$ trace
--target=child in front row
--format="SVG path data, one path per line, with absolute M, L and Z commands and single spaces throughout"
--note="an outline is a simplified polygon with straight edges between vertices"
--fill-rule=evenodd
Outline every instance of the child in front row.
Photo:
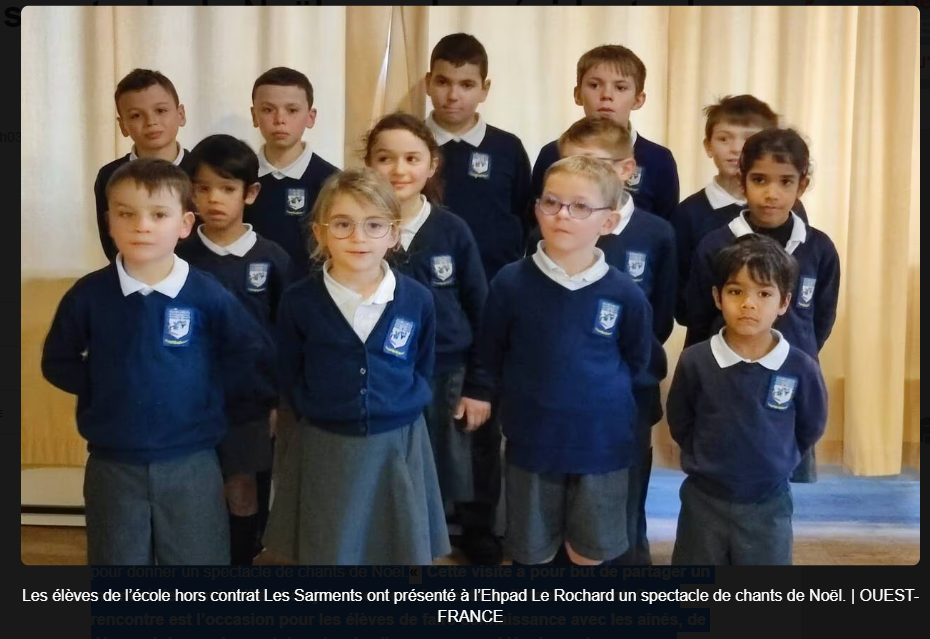
M 177 254 L 194 266 L 211 273 L 238 298 L 257 321 L 272 342 L 272 328 L 280 298 L 288 282 L 290 265 L 288 256 L 278 245 L 256 234 L 252 227 L 242 222 L 244 208 L 254 200 L 259 190 L 257 156 L 246 143 L 231 136 L 219 134 L 207 137 L 195 146 L 191 154 L 193 177 L 193 201 L 203 222 L 192 236 L 178 246 Z M 256 388 L 265 387 L 265 391 L 252 397 L 235 397 L 226 405 L 230 429 L 218 449 L 230 514 L 231 561 L 232 565 L 250 565 L 260 536 L 260 502 L 267 505 L 267 496 L 259 497 L 257 473 L 270 473 L 272 450 L 269 422 L 274 411 L 276 392 L 273 370 L 256 370 L 253 377 Z
M 462 388 L 467 368 L 474 366 L 474 343 L 487 295 L 487 284 L 477 244 L 466 222 L 439 205 L 440 193 L 437 172 L 441 159 L 439 147 L 431 131 L 422 120 L 406 113 L 394 113 L 381 119 L 366 137 L 365 162 L 390 181 L 401 205 L 400 239 L 403 250 L 398 252 L 401 271 L 430 289 L 436 306 L 436 361 L 431 382 L 433 399 L 425 415 L 444 502 L 453 504 L 457 511 L 467 511 L 474 502 L 487 503 L 475 476 L 473 458 L 473 432 L 488 416 L 475 412 L 476 405 L 462 398 Z
M 798 285 L 787 311 L 775 324 L 789 342 L 817 361 L 821 350 L 832 331 L 836 317 L 840 280 L 840 263 L 834 244 L 826 234 L 806 224 L 791 210 L 809 185 L 810 158 L 807 144 L 796 131 L 789 129 L 766 129 L 746 140 L 740 159 L 740 173 L 746 195 L 748 208 L 726 226 L 709 233 L 700 243 L 694 256 L 692 271 L 686 290 L 685 311 L 687 326 L 686 347 L 707 339 L 720 327 L 720 314 L 711 292 L 714 284 L 713 256 L 736 237 L 756 233 L 772 237 L 796 259 L 800 268 Z M 816 468 L 813 449 L 803 459 L 791 481 L 805 483 L 816 481 Z
M 738 238 L 715 254 L 712 294 L 725 322 L 724 328 L 707 340 L 683 350 L 669 393 L 667 407 L 670 432 L 681 448 L 681 465 L 687 476 L 680 489 L 681 506 L 672 563 L 680 565 L 788 565 L 792 559 L 792 502 L 789 477 L 803 455 L 825 432 L 828 398 L 818 364 L 773 327 L 775 320 L 790 311 L 799 265 L 774 239 L 749 233 Z
M 392 185 L 371 169 L 350 169 L 327 180 L 313 210 L 313 231 L 323 267 L 289 288 L 280 302 L 277 322 L 279 366 L 283 400 L 299 418 L 296 435 L 278 462 L 281 466 L 264 542 L 266 549 L 302 564 L 428 564 L 450 550 L 439 486 L 422 410 L 431 403 L 430 381 L 433 373 L 436 320 L 432 293 L 419 283 L 391 269 L 384 258 L 398 244 L 401 210 Z
M 505 473 L 507 516 L 505 547 L 515 564 L 542 564 L 554 561 L 590 566 L 614 559 L 629 547 L 626 519 L 628 468 L 634 461 L 635 400 L 632 385 L 648 366 L 652 341 L 652 319 L 648 298 L 629 276 L 608 265 L 596 242 L 617 227 L 623 186 L 613 169 L 601 161 L 583 157 L 568 157 L 549 167 L 536 211 L 544 238 L 535 254 L 504 268 L 491 283 L 479 345 L 480 367 L 466 385 L 465 396 L 488 400 L 494 389 L 500 388 L 502 421 L 507 439 Z
M 162 159 L 143 158 L 123 165 L 112 175 L 107 186 L 108 230 L 119 251 L 112 264 L 79 280 L 63 297 L 43 348 L 42 373 L 56 387 L 77 396 L 77 425 L 89 448 L 84 486 L 89 564 L 229 564 L 229 536 L 222 476 L 215 449 L 226 433 L 225 397 L 252 393 L 253 369 L 272 365 L 261 328 L 237 299 L 212 277 L 174 255 L 176 244 L 190 233 L 194 222 L 190 180 L 183 170 Z

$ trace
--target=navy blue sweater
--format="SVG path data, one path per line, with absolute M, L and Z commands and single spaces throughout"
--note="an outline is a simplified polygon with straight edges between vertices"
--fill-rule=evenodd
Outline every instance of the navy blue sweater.
M 680 188 L 676 162 L 670 150 L 637 134 L 637 138 L 633 150 L 637 165 L 637 173 L 626 185 L 633 197 L 636 206 L 665 219 L 670 219 L 679 201 Z M 542 194 L 545 171 L 559 159 L 557 139 L 544 146 L 541 150 L 533 169 L 532 179 L 534 198 Z
M 366 342 L 362 342 L 342 314 L 325 287 L 322 271 L 314 271 L 311 275 L 292 285 L 282 297 L 277 323 L 279 366 L 283 395 L 296 412 L 314 425 L 340 434 L 360 436 L 384 432 L 412 424 L 431 401 L 430 379 L 433 371 L 436 320 L 432 294 L 423 285 L 395 271 L 397 282 L 393 301 L 389 302 Z
M 690 276 L 693 255 L 703 237 L 715 230 L 726 225 L 740 214 L 745 207 L 738 204 L 732 204 L 715 210 L 707 197 L 705 188 L 688 197 L 680 203 L 671 219 L 675 233 L 678 252 L 679 280 L 679 298 L 677 304 L 676 319 L 684 325 L 684 290 Z M 793 210 L 807 225 L 808 220 L 805 208 L 799 200 Z
M 835 323 L 840 281 L 840 262 L 835 246 L 827 235 L 807 225 L 807 239 L 792 252 L 799 265 L 798 284 L 787 312 L 776 320 L 774 328 L 780 331 L 790 343 L 816 360 Z M 714 302 L 712 293 L 713 281 L 713 258 L 719 250 L 733 241 L 736 237 L 728 225 L 708 234 L 700 243 L 693 259 L 692 272 L 686 289 L 685 318 L 688 329 L 684 346 L 689 346 L 707 339 L 722 326 L 722 317 Z
M 443 157 L 441 175 L 445 185 L 443 201 L 452 211 L 467 222 L 477 242 L 488 281 L 505 265 L 522 258 L 526 234 L 534 223 L 531 201 L 530 166 L 528 157 L 521 141 L 514 135 L 488 124 L 485 136 L 477 148 L 463 141 L 451 141 L 441 146 Z
M 102 248 L 108 260 L 112 262 L 118 253 L 118 249 L 110 236 L 106 214 L 108 207 L 106 196 L 106 186 L 115 171 L 121 166 L 129 162 L 131 153 L 105 165 L 99 170 L 93 187 L 95 199 L 98 232 Z M 179 166 L 191 176 L 193 168 L 190 154 L 186 149 Z
M 115 263 L 80 279 L 62 298 L 43 348 L 42 373 L 51 384 L 77 396 L 77 425 L 91 452 L 117 461 L 143 463 L 173 459 L 215 447 L 226 432 L 225 395 L 255 393 L 251 372 L 258 366 L 270 366 L 262 329 L 245 309 L 213 276 L 191 267 L 185 284 L 174 300 L 160 293 L 122 295 Z
M 290 261 L 286 253 L 275 243 L 258 236 L 255 244 L 242 258 L 235 255 L 218 255 L 205 246 L 198 234 L 194 234 L 177 247 L 176 253 L 192 265 L 210 273 L 238 298 L 265 331 L 269 345 L 273 344 L 273 325 L 281 296 L 288 283 Z M 227 411 L 230 427 L 267 417 L 269 409 L 277 403 L 273 401 L 276 392 L 274 358 L 270 358 L 271 367 L 254 370 L 254 383 L 257 388 L 265 389 L 261 394 L 248 397 L 231 397 L 227 403 Z
M 474 340 L 482 315 L 488 287 L 476 242 L 466 223 L 447 210 L 433 205 L 427 219 L 418 231 L 406 252 L 401 251 L 398 257 L 399 270 L 432 290 L 436 313 L 435 375 L 448 373 L 464 365 L 474 366 Z
M 598 474 L 628 467 L 632 460 L 633 429 L 636 413 L 632 381 L 647 367 L 650 354 L 652 318 L 647 298 L 628 276 L 612 267 L 603 278 L 576 291 L 569 291 L 543 273 L 530 257 L 504 268 L 492 282 L 479 340 L 480 373 L 467 381 L 465 396 L 488 399 L 498 387 L 501 395 L 501 419 L 507 441 L 507 457 L 510 462 L 531 472 Z
M 254 203 L 245 209 L 244 222 L 252 224 L 255 232 L 282 247 L 291 259 L 291 279 L 295 281 L 310 271 L 309 245 L 312 239 L 309 216 L 323 183 L 332 175 L 338 172 L 337 168 L 314 153 L 301 179 L 283 178 L 278 180 L 271 172 L 259 178 L 261 189 Z
M 668 394 L 667 411 L 671 435 L 681 448 L 681 464 L 684 471 L 696 480 L 701 488 L 712 495 L 735 502 L 761 502 L 787 489 L 789 477 L 803 454 L 813 446 L 825 430 L 828 406 L 826 389 L 818 365 L 802 351 L 792 346 L 786 360 L 776 372 L 758 363 L 742 362 L 723 368 L 716 362 L 709 340 L 683 350 Z

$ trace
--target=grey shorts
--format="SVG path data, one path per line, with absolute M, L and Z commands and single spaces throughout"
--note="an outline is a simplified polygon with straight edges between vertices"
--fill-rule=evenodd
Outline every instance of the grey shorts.
M 505 548 L 508 556 L 522 564 L 536 564 L 548 561 L 566 540 L 574 551 L 588 559 L 606 561 L 621 555 L 628 547 L 626 516 L 626 502 L 628 498 L 628 468 L 597 475 L 543 474 L 529 472 L 509 462 L 505 466 L 506 514 Z
M 244 474 L 248 475 L 271 469 L 273 444 L 270 435 L 270 427 L 268 418 L 228 427 L 226 435 L 217 448 L 217 452 L 224 477 Z

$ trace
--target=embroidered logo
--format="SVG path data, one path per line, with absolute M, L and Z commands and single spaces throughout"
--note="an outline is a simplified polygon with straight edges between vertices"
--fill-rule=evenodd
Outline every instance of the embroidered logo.
M 816 283 L 816 278 L 810 277 L 801 277 L 800 292 L 798 299 L 798 307 L 807 308 L 811 305 L 815 291 Z
M 269 262 L 260 262 L 256 263 L 250 263 L 248 267 L 246 287 L 249 292 L 262 292 L 267 290 L 268 278 L 271 266 Z
M 469 175 L 473 177 L 486 179 L 490 177 L 490 155 L 488 154 L 477 152 L 473 152 L 470 157 L 469 170 Z
M 647 261 L 647 254 L 643 252 L 628 251 L 626 255 L 626 271 L 636 282 L 641 281 L 646 269 Z
M 766 407 L 777 410 L 786 410 L 791 407 L 793 398 L 797 388 L 798 381 L 796 377 L 776 374 L 772 378 L 768 394 L 766 400 Z
M 643 177 L 645 172 L 643 167 L 637 166 L 634 173 L 627 181 L 627 188 L 629 191 L 634 193 L 638 191 L 641 186 Z
M 415 323 L 411 320 L 401 317 L 396 317 L 393 322 L 386 336 L 383 348 L 384 352 L 398 357 L 402 359 L 407 359 L 410 341 L 415 332 Z
M 286 211 L 288 215 L 301 215 L 305 212 L 306 202 L 306 190 L 302 188 L 289 188 L 286 193 L 287 209 Z
M 594 333 L 603 336 L 612 337 L 615 333 L 616 325 L 620 315 L 621 307 L 618 303 L 601 299 L 598 303 L 597 314 L 594 325 Z
M 442 286 L 454 283 L 454 271 L 455 271 L 453 259 L 450 255 L 438 255 L 432 257 L 431 262 L 433 279 L 432 284 L 436 286 Z
M 193 319 L 193 312 L 191 308 L 177 307 L 167 307 L 165 314 L 165 322 L 163 334 L 163 346 L 179 347 L 186 346 L 190 344 Z

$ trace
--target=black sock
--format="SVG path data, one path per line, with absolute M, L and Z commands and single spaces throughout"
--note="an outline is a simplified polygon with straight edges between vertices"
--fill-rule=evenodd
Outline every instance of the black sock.
M 261 540 L 264 533 L 268 518 L 272 477 L 271 470 L 267 471 L 256 472 L 257 498 L 258 502 L 256 540 L 256 555 L 262 550 Z
M 232 565 L 251 565 L 255 552 L 255 546 L 258 529 L 258 515 L 244 516 L 237 516 L 230 513 L 229 517 L 231 550 L 230 555 Z

